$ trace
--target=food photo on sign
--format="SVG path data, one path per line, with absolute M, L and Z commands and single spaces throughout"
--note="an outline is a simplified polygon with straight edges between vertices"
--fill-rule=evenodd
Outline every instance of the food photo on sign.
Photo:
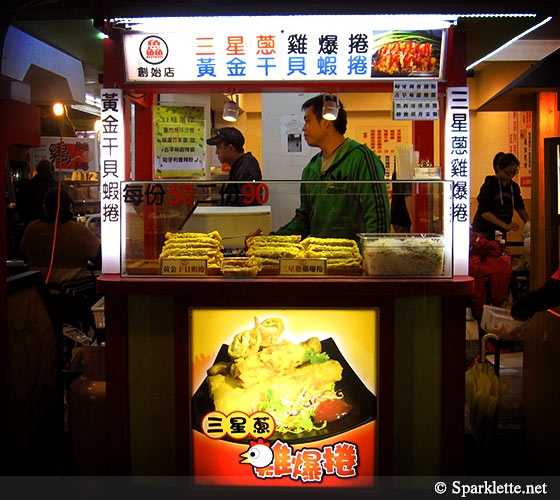
M 262 480 L 271 485 L 326 485 L 373 486 L 375 451 L 375 428 L 377 412 L 376 377 L 376 318 L 375 310 L 198 310 L 191 311 L 192 355 L 192 402 L 193 460 L 195 481 L 200 484 L 262 485 Z M 207 452 L 219 458 L 210 464 L 202 459 Z
M 423 77 L 438 77 L 440 73 L 440 62 L 442 50 L 442 30 L 418 31 L 394 31 L 374 32 L 372 43 L 373 48 L 371 77 Z

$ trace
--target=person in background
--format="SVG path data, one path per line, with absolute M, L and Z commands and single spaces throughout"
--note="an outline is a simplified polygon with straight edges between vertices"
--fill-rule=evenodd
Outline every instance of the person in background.
M 520 297 L 514 302 L 510 313 L 513 318 L 520 320 L 526 320 L 530 318 L 537 312 L 546 310 L 560 305 L 560 266 L 557 270 L 544 285 Z
M 16 206 L 20 223 L 27 224 L 34 220 L 44 217 L 43 204 L 43 199 L 48 189 L 57 185 L 54 175 L 54 168 L 52 164 L 49 160 L 41 160 L 36 167 L 36 173 L 32 179 L 23 182 L 19 188 L 16 200 Z
M 229 181 L 258 181 L 262 180 L 262 173 L 257 159 L 249 152 L 244 153 L 244 147 L 245 139 L 241 132 L 237 129 L 232 127 L 225 127 L 217 130 L 216 135 L 206 140 L 208 145 L 215 145 L 218 158 L 221 163 L 225 163 L 230 164 Z M 241 185 L 233 184 L 224 184 L 220 190 L 221 198 L 221 204 L 230 205 L 243 205 L 243 199 Z
M 61 190 L 60 197 L 60 205 L 54 253 L 53 265 L 48 284 L 62 284 L 63 282 L 84 277 L 88 274 L 88 261 L 99 262 L 100 254 L 100 242 L 96 237 L 85 225 L 72 220 L 71 201 L 70 195 L 65 190 Z M 50 265 L 58 200 L 58 187 L 54 186 L 47 191 L 44 198 L 45 216 L 41 219 L 30 222 L 24 232 L 21 244 L 21 252 L 29 262 L 31 270 L 39 270 L 46 279 Z
M 343 183 L 349 181 L 384 181 L 384 167 L 379 158 L 366 146 L 344 136 L 347 126 L 347 114 L 340 101 L 337 118 L 333 121 L 324 119 L 322 115 L 323 95 L 318 95 L 305 102 L 302 107 L 305 114 L 303 130 L 305 139 L 310 146 L 321 148 L 320 152 L 312 158 L 302 172 L 302 181 L 341 181 L 343 182 L 300 184 L 300 206 L 297 210 L 293 219 L 273 233 L 277 235 L 299 234 L 303 237 L 336 237 L 357 239 L 357 232 L 385 233 L 390 231 L 390 211 L 386 187 L 384 183 L 368 183 L 361 185 Z M 327 100 L 335 100 L 334 96 L 325 96 Z
M 501 231 L 505 238 L 505 233 L 511 230 L 519 230 L 519 225 L 512 221 L 515 210 L 525 223 L 530 220 L 525 208 L 519 185 L 511 179 L 519 172 L 519 162 L 515 155 L 508 153 L 498 153 L 494 159 L 494 164 L 495 175 L 487 176 L 477 198 L 478 202 L 478 208 L 473 221 L 472 230 L 488 240 L 494 240 L 496 231 Z

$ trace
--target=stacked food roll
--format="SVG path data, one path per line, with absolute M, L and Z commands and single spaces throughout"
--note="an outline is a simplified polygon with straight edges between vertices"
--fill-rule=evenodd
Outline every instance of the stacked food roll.
M 221 269 L 223 258 L 223 251 L 222 238 L 217 230 L 209 233 L 183 232 L 167 232 L 165 235 L 165 242 L 159 258 L 188 259 L 202 258 L 207 260 L 208 268 L 214 268 Z
M 308 237 L 302 241 L 303 253 L 298 257 L 309 258 L 327 258 L 327 268 L 343 268 L 347 269 L 356 268 L 361 268 L 362 258 L 358 245 L 355 240 L 340 238 L 328 238 Z
M 247 250 L 246 255 L 255 257 L 260 264 L 265 267 L 278 266 L 280 258 L 294 258 L 302 256 L 303 248 L 300 235 L 287 235 L 285 236 L 273 235 L 267 236 L 256 236 L 252 237 L 247 240 Z

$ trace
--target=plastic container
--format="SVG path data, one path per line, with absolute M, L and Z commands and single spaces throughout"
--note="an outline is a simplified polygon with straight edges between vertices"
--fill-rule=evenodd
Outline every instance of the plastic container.
M 441 235 L 429 233 L 424 234 L 418 233 L 403 234 L 385 233 L 359 233 L 360 245 L 364 262 L 364 270 L 369 276 L 388 277 L 441 277 L 443 273 L 443 266 L 445 243 Z
M 91 309 L 94 315 L 95 325 L 97 329 L 105 329 L 104 302 L 104 297 L 101 297 L 92 307 Z
M 523 321 L 515 320 L 511 315 L 509 309 L 484 304 L 481 322 L 481 327 L 488 333 L 494 333 L 502 340 L 521 340 L 523 335 L 525 323 Z

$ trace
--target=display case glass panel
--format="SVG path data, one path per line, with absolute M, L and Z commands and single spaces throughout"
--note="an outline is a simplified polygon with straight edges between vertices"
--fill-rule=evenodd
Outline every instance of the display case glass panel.
M 417 180 L 411 181 L 341 182 L 276 181 L 256 182 L 123 182 L 121 188 L 121 277 L 166 277 L 197 276 L 245 278 L 278 277 L 314 277 L 351 276 L 357 279 L 388 278 L 451 278 L 453 266 L 452 231 L 453 198 L 451 181 Z M 392 224 L 388 230 L 383 214 L 390 215 Z

